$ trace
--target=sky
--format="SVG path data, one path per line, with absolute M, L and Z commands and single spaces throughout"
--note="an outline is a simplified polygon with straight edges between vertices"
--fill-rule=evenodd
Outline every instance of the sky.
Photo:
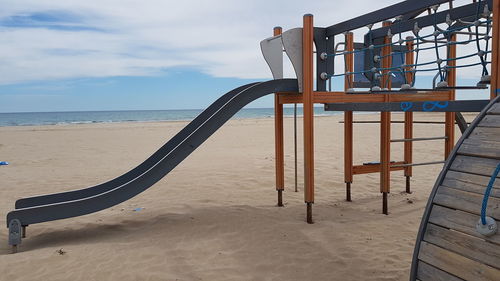
M 91 110 L 193 109 L 204 108 L 221 95 L 242 84 L 271 79 L 271 74 L 261 54 L 259 42 L 271 35 L 273 27 L 279 25 L 285 30 L 301 26 L 303 14 L 314 13 L 315 26 L 328 26 L 398 2 L 393 0 L 266 1 L 262 0 L 244 1 L 220 0 L 216 1 L 126 0 L 0 0 L 0 112 L 82 111 Z M 253 102 L 250 107 L 272 107 L 272 96 Z M 294 73 L 290 69 L 284 72 L 291 78 Z

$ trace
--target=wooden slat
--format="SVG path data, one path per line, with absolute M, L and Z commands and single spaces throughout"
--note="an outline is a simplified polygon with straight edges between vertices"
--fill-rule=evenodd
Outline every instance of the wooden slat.
M 378 164 L 360 165 L 353 165 L 353 174 L 355 175 L 372 173 L 376 173 L 381 171 L 381 167 L 379 163 Z M 397 166 L 395 167 L 392 165 L 397 165 L 404 164 L 404 162 L 402 161 L 398 161 L 396 162 L 392 162 L 390 163 L 391 167 L 390 166 L 390 171 L 395 171 L 404 170 L 404 167 Z
M 491 158 L 500 159 L 500 134 L 497 139 L 488 140 L 480 139 L 465 139 L 458 149 L 458 154 L 466 155 L 470 156 L 483 157 Z
M 495 140 L 500 141 L 500 128 L 478 127 L 476 127 L 471 133 L 468 138 L 471 139 L 480 139 Z
M 479 262 L 467 258 L 429 243 L 422 241 L 420 246 L 419 259 L 442 270 L 466 280 L 482 281 L 480 280 L 498 281 L 500 277 L 500 270 L 494 268 Z
M 441 185 L 438 190 L 434 199 L 433 203 L 451 208 L 468 212 L 478 215 L 478 220 L 480 214 L 483 196 L 479 194 L 463 191 Z M 500 198 L 491 197 L 488 201 L 487 214 L 495 219 L 500 220 Z
M 483 195 L 485 191 L 490 180 L 490 177 L 482 176 L 471 174 L 453 171 L 448 171 L 444 179 L 443 180 L 442 185 L 453 188 L 461 190 L 475 193 Z M 500 179 L 495 182 L 491 191 L 490 196 L 500 198 Z
M 500 115 L 500 103 L 495 103 L 487 112 L 487 114 L 498 115 Z
M 500 162 L 500 160 L 496 159 L 492 159 L 475 157 L 461 155 L 457 155 L 452 164 L 451 165 L 450 170 L 476 174 L 481 175 L 487 176 L 491 176 L 496 168 Z
M 463 280 L 448 273 L 419 260 L 418 264 L 417 275 L 418 280 L 425 281 L 459 281 Z
M 500 245 L 500 235 L 496 235 L 488 237 L 484 237 L 476 231 L 475 226 L 479 219 L 479 216 L 474 214 L 441 206 L 437 205 L 433 205 L 429 218 L 429 222 L 438 225 L 458 231 L 480 238 L 490 242 L 495 243 Z
M 349 103 L 372 102 L 384 102 L 388 101 L 392 102 L 413 101 L 444 101 L 449 100 L 449 91 L 440 91 L 436 92 L 434 91 L 414 93 L 380 94 L 349 94 L 342 92 L 327 92 L 315 91 L 313 94 L 313 103 Z M 282 104 L 298 103 L 300 104 L 304 102 L 301 94 L 285 94 L 279 96 L 279 102 Z
M 480 262 L 499 269 L 500 263 L 500 245 L 490 243 L 482 239 L 456 231 L 448 229 L 432 224 L 428 224 L 424 236 L 424 240 L 440 247 L 451 251 L 473 260 Z
M 486 115 L 479 123 L 477 126 L 480 127 L 494 127 L 499 128 L 500 126 L 500 115 Z

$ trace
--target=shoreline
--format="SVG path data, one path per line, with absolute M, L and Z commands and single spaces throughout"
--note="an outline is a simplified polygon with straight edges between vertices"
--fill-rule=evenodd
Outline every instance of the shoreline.
M 170 123 L 190 123 L 194 118 L 190 119 L 180 119 L 176 120 L 172 119 L 168 120 L 136 120 L 114 121 L 87 121 L 67 122 L 63 122 L 51 124 L 38 124 L 4 125 L 0 125 L 0 128 L 13 128 L 20 127 L 24 128 L 39 127 L 56 127 L 79 126 L 89 125 L 108 124 L 146 124 L 163 123 L 161 124 Z M 233 116 L 228 122 L 235 120 L 263 120 L 274 119 L 274 116 L 250 117 L 241 117 Z M 343 116 L 343 112 L 337 112 L 330 114 L 315 114 L 314 118 L 329 118 Z M 354 112 L 354 116 L 379 116 L 379 112 Z M 434 114 L 443 114 L 445 113 L 433 112 L 417 112 L 415 115 L 435 118 Z M 464 115 L 469 120 L 473 120 L 477 113 L 465 113 Z M 403 116 L 405 112 L 393 112 L 391 116 Z M 294 117 L 295 116 L 288 114 L 283 116 L 286 120 Z M 302 118 L 302 114 L 297 114 L 298 119 Z

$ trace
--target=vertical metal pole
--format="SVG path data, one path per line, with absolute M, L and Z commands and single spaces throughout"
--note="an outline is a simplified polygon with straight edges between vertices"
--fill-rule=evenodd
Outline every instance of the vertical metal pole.
M 405 112 L 404 119 L 404 139 L 413 139 L 413 112 L 409 111 Z M 413 41 L 414 37 L 410 36 L 406 38 L 407 40 L 406 45 L 408 52 L 406 53 L 405 60 L 406 60 L 405 64 L 409 65 L 414 63 L 414 55 L 413 48 L 414 50 L 414 45 Z M 404 142 L 404 160 L 405 164 L 410 164 L 413 162 L 412 160 L 413 142 L 409 141 Z M 404 168 L 404 173 L 406 180 L 406 193 L 411 193 L 410 180 L 412 173 L 412 166 L 408 166 Z M 411 85 L 413 81 L 413 72 L 406 72 L 406 83 Z M 405 70 L 410 71 L 413 67 L 406 67 Z
M 298 192 L 298 179 L 297 152 L 297 105 L 295 102 L 294 107 L 294 162 L 295 182 L 295 192 Z
M 447 138 L 445 139 L 444 158 L 446 160 L 450 154 L 453 149 L 455 143 L 454 139 L 455 135 L 455 112 L 445 112 L 445 135 Z M 448 68 L 447 82 L 450 87 L 456 86 L 456 68 Z M 449 49 L 449 55 L 448 59 L 453 59 L 448 61 L 448 66 L 456 66 L 456 60 L 452 60 L 456 57 L 456 44 L 451 44 L 447 47 L 451 49 Z M 449 90 L 449 100 L 455 100 L 455 90 Z M 450 37 L 450 41 L 456 41 L 456 35 L 454 34 Z
M 304 191 L 305 202 L 307 206 L 307 223 L 313 223 L 312 216 L 312 205 L 314 202 L 314 138 L 313 129 L 314 125 L 313 100 L 313 15 L 307 13 L 303 18 L 303 95 L 304 143 Z
M 384 214 L 388 215 L 388 194 L 390 191 L 390 143 L 391 121 L 391 112 L 381 112 L 381 131 L 380 138 L 381 136 L 380 155 L 381 158 L 380 163 L 381 167 L 380 172 L 380 190 L 383 195 L 382 209 Z M 382 47 L 381 55 L 384 56 L 382 60 L 382 68 L 389 68 L 392 64 L 392 56 L 390 55 L 392 51 L 391 45 L 387 45 L 393 40 L 387 35 L 384 39 L 384 43 L 386 46 Z M 382 87 L 391 88 L 391 81 L 389 78 L 389 70 L 382 70 Z M 390 26 L 392 22 L 388 21 L 384 21 L 382 26 Z M 389 102 L 389 95 L 384 93 L 385 102 Z
M 283 201 L 284 179 L 284 147 L 283 110 L 283 105 L 279 101 L 279 93 L 275 93 L 274 99 L 275 111 L 275 153 L 276 185 L 276 189 L 278 193 L 278 199 L 277 206 L 282 207 L 283 205 Z M 283 32 L 281 27 L 275 27 L 273 30 L 273 36 L 279 35 Z
M 345 111 L 344 114 L 344 172 L 346 187 L 346 201 L 351 202 L 351 184 L 353 180 L 353 111 Z M 345 72 L 353 72 L 354 68 L 354 53 L 349 53 L 344 56 L 345 64 Z M 345 49 L 348 53 L 354 51 L 353 33 L 348 31 L 345 36 L 345 43 L 346 41 Z M 345 91 L 352 87 L 352 83 L 354 76 L 350 74 L 349 75 L 345 75 L 344 88 Z
M 491 99 L 495 98 L 500 92 L 500 71 L 499 67 L 500 57 L 499 53 L 500 49 L 500 0 L 493 0 L 493 10 L 492 8 L 493 13 L 492 32 L 492 51 L 491 70 L 491 74 L 490 97 Z

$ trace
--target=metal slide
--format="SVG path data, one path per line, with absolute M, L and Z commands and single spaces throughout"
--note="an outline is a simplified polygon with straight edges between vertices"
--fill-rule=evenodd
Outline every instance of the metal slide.
M 22 228 L 31 224 L 68 218 L 89 214 L 114 206 L 131 198 L 152 186 L 172 170 L 244 106 L 257 99 L 271 93 L 282 92 L 298 92 L 297 79 L 279 79 L 265 82 L 248 84 L 235 89 L 227 93 L 217 100 L 151 156 L 135 168 L 124 174 L 110 181 L 94 186 L 78 190 L 54 194 L 31 197 L 17 200 L 15 205 L 16 209 L 7 214 L 7 227 L 9 227 L 9 245 L 21 244 Z

